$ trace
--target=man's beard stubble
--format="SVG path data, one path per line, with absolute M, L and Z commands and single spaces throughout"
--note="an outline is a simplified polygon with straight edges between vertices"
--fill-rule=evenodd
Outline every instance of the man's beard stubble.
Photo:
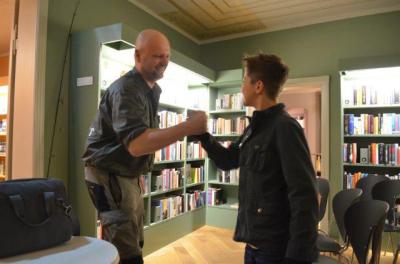
M 156 82 L 162 78 L 163 78 L 165 70 L 166 70 L 167 66 L 167 65 L 165 66 L 158 66 L 155 70 L 147 71 L 144 73 L 146 76 L 148 80 Z M 161 70 L 158 70 L 159 69 Z

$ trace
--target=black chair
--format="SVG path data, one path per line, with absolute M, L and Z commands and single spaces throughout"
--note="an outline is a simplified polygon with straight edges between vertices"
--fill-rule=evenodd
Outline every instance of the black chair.
M 387 222 L 384 227 L 384 232 L 389 233 L 389 237 L 390 245 L 393 250 L 393 240 L 392 233 L 396 232 L 400 232 L 400 227 L 396 225 L 398 217 L 396 214 L 397 213 L 395 209 L 396 203 L 396 199 L 400 197 L 400 180 L 389 180 L 387 181 L 383 181 L 376 184 L 372 190 L 372 195 L 373 199 L 384 201 L 389 204 L 389 210 L 386 218 Z
M 329 182 L 327 179 L 321 178 L 317 178 L 317 185 L 318 191 L 320 195 L 319 214 L 319 216 L 318 221 L 320 222 L 323 218 L 325 214 L 327 205 L 328 197 L 330 190 Z
M 348 245 L 347 235 L 344 222 L 346 210 L 356 201 L 359 199 L 362 194 L 362 190 L 357 188 L 351 189 L 343 190 L 339 192 L 334 196 L 332 204 L 333 213 L 339 230 L 340 235 L 344 243 L 340 245 L 338 242 L 326 235 L 319 234 L 317 238 L 317 248 L 322 252 L 334 253 L 339 255 L 339 261 L 343 252 L 347 249 Z
M 383 175 L 375 175 L 371 174 L 366 177 L 361 178 L 356 184 L 356 188 L 358 188 L 362 190 L 363 192 L 363 196 L 362 194 L 361 200 L 372 200 L 372 190 L 375 185 L 380 182 L 383 181 L 389 180 L 389 178 Z
M 356 202 L 348 208 L 345 214 L 345 227 L 348 237 L 350 243 L 357 259 L 360 264 L 365 264 L 370 263 L 375 264 L 379 263 L 380 255 L 380 248 L 384 223 L 389 207 L 387 202 L 375 200 L 365 200 Z M 370 249 L 370 244 L 372 253 L 371 259 L 368 262 L 368 253 Z

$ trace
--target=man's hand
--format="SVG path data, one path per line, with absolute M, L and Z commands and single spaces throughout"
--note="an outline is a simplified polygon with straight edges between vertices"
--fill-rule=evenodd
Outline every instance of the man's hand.
M 189 135 L 199 135 L 204 133 L 207 132 L 207 115 L 202 111 L 198 111 L 190 110 L 192 111 L 188 112 L 188 117 L 186 121 L 185 122 L 185 126 L 188 131 Z

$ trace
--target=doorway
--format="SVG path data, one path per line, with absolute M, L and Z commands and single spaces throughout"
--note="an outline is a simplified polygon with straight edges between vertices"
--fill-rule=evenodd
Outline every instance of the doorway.
M 329 76 L 318 76 L 320 77 L 301 78 L 289 79 L 286 83 L 279 99 L 279 101 L 285 104 L 289 113 L 300 122 L 303 128 L 308 142 L 312 158 L 317 174 L 329 181 Z M 326 215 L 321 222 L 321 229 L 328 232 L 329 222 L 329 213 L 328 206 Z
M 4 181 L 8 178 L 10 165 L 10 134 L 10 110 L 11 106 L 10 101 L 11 94 L 10 89 L 10 81 L 12 53 L 12 44 L 13 24 L 15 5 L 15 0 L 2 0 L 0 3 L 0 10 L 2 10 L 2 18 L 0 21 L 0 181 Z

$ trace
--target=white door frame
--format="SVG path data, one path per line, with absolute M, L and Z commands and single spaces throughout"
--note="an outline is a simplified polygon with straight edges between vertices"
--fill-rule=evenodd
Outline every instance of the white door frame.
M 15 68 L 15 76 L 14 83 L 11 87 L 13 95 L 12 102 L 13 109 L 11 119 L 12 117 L 11 163 L 11 172 L 9 178 L 16 179 L 30 177 L 44 177 L 44 130 L 45 84 L 46 54 L 48 0 L 32 0 L 28 1 L 19 1 L 19 6 L 17 30 L 17 38 L 15 42 L 16 51 Z

